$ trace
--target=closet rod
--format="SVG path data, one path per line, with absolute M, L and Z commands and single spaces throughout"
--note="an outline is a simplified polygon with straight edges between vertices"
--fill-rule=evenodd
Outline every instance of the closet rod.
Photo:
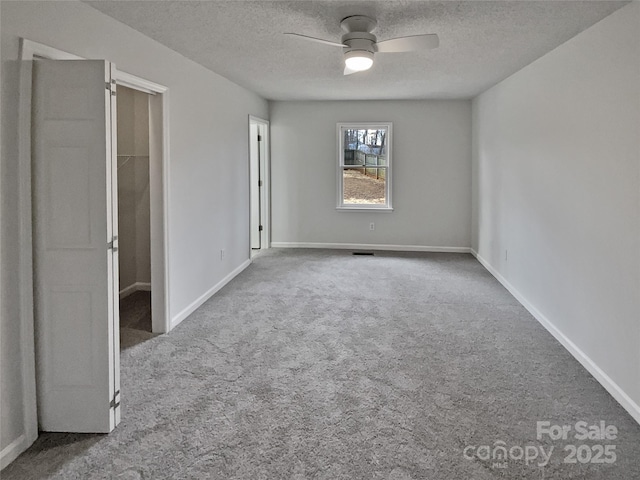
M 118 160 L 122 158 L 126 159 L 122 162 L 122 164 L 117 167 L 118 169 L 123 167 L 132 159 L 134 159 L 140 157 L 148 157 L 148 155 L 117 155 Z

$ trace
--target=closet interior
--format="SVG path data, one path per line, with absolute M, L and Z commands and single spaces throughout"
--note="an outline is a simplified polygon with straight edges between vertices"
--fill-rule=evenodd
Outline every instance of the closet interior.
M 122 86 L 117 87 L 117 147 L 118 169 L 118 227 L 119 249 L 120 315 L 120 326 L 121 348 L 126 348 L 152 337 L 151 304 L 150 206 L 149 175 L 149 95 L 145 93 Z

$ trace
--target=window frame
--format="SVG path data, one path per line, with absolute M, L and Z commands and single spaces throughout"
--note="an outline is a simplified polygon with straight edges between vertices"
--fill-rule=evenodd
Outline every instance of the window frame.
M 337 205 L 336 209 L 340 211 L 346 211 L 389 212 L 393 211 L 392 204 L 392 167 L 393 126 L 392 122 L 337 122 L 337 129 Z M 385 204 L 344 204 L 344 170 L 348 168 L 353 168 L 353 165 L 345 165 L 344 160 L 344 131 L 348 129 L 366 129 L 370 130 L 375 129 L 386 129 L 387 133 L 385 138 L 386 154 L 386 165 L 382 167 L 378 166 L 375 168 L 383 168 L 386 170 L 385 179 Z

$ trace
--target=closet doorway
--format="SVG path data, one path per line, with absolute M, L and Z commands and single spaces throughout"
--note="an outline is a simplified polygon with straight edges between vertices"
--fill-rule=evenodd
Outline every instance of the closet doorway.
M 117 90 L 125 86 L 146 93 L 148 98 L 148 134 L 152 308 L 152 332 L 161 333 L 170 331 L 168 256 L 168 119 L 169 91 L 166 87 L 119 70 L 109 61 L 86 60 L 74 54 L 21 38 L 20 47 L 19 143 L 20 271 L 21 336 L 23 419 L 26 442 L 33 443 L 39 431 L 90 432 L 110 432 L 120 420 L 118 285 L 118 242 L 116 189 L 117 167 Z M 68 255 L 73 251 L 95 253 L 99 266 L 94 268 Z M 61 142 L 59 128 L 47 128 L 51 121 L 63 125 L 72 137 Z M 70 270 L 80 270 L 84 276 L 71 283 L 67 277 Z M 44 264 L 45 255 L 53 253 L 57 262 Z M 42 234 L 50 227 L 55 227 L 56 236 Z M 62 321 L 56 323 L 57 333 L 49 329 L 54 318 Z M 49 221 L 50 213 L 56 213 L 55 221 Z
M 117 86 L 117 145 L 119 276 L 120 338 L 122 348 L 127 348 L 152 337 L 152 316 L 151 299 L 153 294 L 151 281 L 150 182 L 149 145 L 149 107 L 150 95 L 144 92 L 123 86 Z

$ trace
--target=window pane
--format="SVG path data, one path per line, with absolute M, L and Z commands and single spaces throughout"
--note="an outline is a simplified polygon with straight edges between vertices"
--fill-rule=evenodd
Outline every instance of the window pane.
M 347 168 L 343 169 L 343 204 L 371 204 L 382 205 L 386 204 L 385 184 L 386 168 Z
M 371 159 L 367 158 L 369 156 L 386 156 L 387 132 L 387 127 L 380 127 L 378 128 L 365 129 L 353 128 L 347 128 L 343 130 L 344 161 L 344 165 L 359 165 L 370 164 Z M 387 163 L 377 163 L 381 165 Z
M 392 147 L 392 124 L 383 122 L 377 123 L 338 123 L 338 142 L 339 146 L 338 165 L 339 172 L 338 197 L 338 209 L 342 208 L 356 210 L 362 207 L 373 210 L 392 210 L 390 194 L 391 189 Z

